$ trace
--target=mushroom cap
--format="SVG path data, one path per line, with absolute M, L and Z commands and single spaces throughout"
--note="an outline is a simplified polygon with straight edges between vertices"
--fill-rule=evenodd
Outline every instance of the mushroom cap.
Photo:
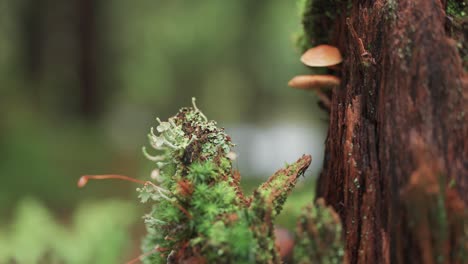
M 293 88 L 310 90 L 313 89 L 318 89 L 327 87 L 338 86 L 340 83 L 340 78 L 337 77 L 333 75 L 298 75 L 300 76 L 296 76 L 288 82 L 288 86 L 292 87 Z
M 325 67 L 334 65 L 338 64 L 342 62 L 342 57 L 340 51 L 336 47 L 328 45 L 318 45 L 318 46 L 311 48 L 304 53 L 301 57 L 301 62 L 308 66 L 317 67 Z

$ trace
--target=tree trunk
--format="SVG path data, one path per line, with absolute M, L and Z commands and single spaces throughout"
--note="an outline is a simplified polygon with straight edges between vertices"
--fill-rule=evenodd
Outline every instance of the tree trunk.
M 85 118 L 89 120 L 95 120 L 99 112 L 101 95 L 99 92 L 97 84 L 97 67 L 96 63 L 97 51 L 96 15 L 97 1 L 89 0 L 79 0 L 78 2 L 79 12 L 79 27 L 78 31 L 80 44 L 78 51 L 78 56 L 79 60 L 78 65 L 80 80 L 80 111 Z
M 468 162 L 468 78 L 457 50 L 457 41 L 452 38 L 445 13 L 446 1 L 434 0 L 353 0 L 351 6 L 344 4 L 335 4 L 342 13 L 331 20 L 329 42 L 339 48 L 345 58 L 341 68 L 342 85 L 333 91 L 324 167 L 319 179 L 317 193 L 333 206 L 340 215 L 344 226 L 347 263 L 461 263 L 466 261 L 467 240 Z

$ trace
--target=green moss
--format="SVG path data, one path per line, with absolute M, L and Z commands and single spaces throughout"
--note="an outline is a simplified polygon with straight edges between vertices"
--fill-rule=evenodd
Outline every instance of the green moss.
M 447 243 L 448 236 L 449 226 L 447 213 L 445 205 L 446 189 L 446 181 L 444 176 L 439 176 L 439 192 L 437 193 L 435 210 L 431 210 L 430 214 L 433 215 L 435 214 L 435 221 L 432 227 L 436 238 L 434 241 L 435 244 L 434 257 L 437 263 L 445 263 L 444 248 L 446 241 Z
M 455 187 L 456 183 L 455 179 L 451 179 L 449 182 L 448 187 L 451 188 Z
M 462 1 L 448 0 L 446 9 L 448 32 L 451 37 L 455 40 L 457 44 L 456 46 L 463 63 L 463 66 L 466 72 L 468 69 L 468 48 L 466 44 L 467 40 L 467 33 L 466 35 L 467 28 L 468 6 L 468 1 Z
M 463 1 L 449 0 L 448 2 L 447 0 L 446 14 L 454 18 L 466 18 L 466 17 L 468 14 L 468 3 L 467 1 Z
M 303 52 L 315 45 L 330 43 L 330 38 L 332 33 L 333 25 L 336 16 L 341 15 L 342 10 L 349 10 L 349 1 L 331 0 L 301 0 L 299 2 L 302 19 L 303 30 L 299 35 L 296 41 L 297 47 Z
M 144 217 L 146 226 L 148 232 L 143 244 L 143 251 L 151 253 L 142 260 L 146 263 L 182 262 L 194 258 L 211 263 L 230 263 L 234 260 L 238 263 L 279 263 L 280 261 L 274 242 L 273 219 L 279 214 L 286 199 L 298 178 L 310 164 L 310 157 L 306 156 L 276 173 L 264 184 L 257 189 L 252 197 L 244 197 L 239 185 L 239 179 L 235 178 L 232 172 L 232 161 L 228 158 L 233 144 L 223 130 L 216 127 L 216 122 L 208 120 L 195 105 L 191 108 L 183 108 L 174 116 L 163 122 L 158 119 L 159 125 L 149 133 L 150 144 L 159 155 L 153 156 L 144 150 L 145 155 L 156 164 L 156 168 L 153 174 L 156 181 L 147 184 L 138 190 L 141 202 L 152 203 L 152 211 Z
M 397 12 L 398 4 L 396 0 L 388 0 L 387 2 L 386 0 L 385 6 L 383 9 L 385 19 L 389 21 L 395 21 L 397 17 Z

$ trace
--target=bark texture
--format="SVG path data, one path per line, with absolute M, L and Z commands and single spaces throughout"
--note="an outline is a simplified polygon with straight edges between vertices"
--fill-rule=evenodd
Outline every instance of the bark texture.
M 320 176 L 317 191 L 340 215 L 344 226 L 347 263 L 463 263 L 466 252 L 467 243 L 468 162 L 468 78 L 457 50 L 457 42 L 451 38 L 446 26 L 445 1 L 435 0 L 393 0 L 355 1 L 351 5 L 337 4 L 336 8 L 341 11 L 329 28 L 333 28 L 329 43 L 337 46 L 345 57 L 341 70 L 342 85 L 333 91 L 329 130 L 326 145 L 324 169 Z

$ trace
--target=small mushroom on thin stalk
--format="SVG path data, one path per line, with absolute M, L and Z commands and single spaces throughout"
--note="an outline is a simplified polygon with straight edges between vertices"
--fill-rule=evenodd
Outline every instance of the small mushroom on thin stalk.
M 337 86 L 340 84 L 340 80 L 338 77 L 331 75 L 300 75 L 296 76 L 288 82 L 288 86 L 299 89 L 306 90 L 314 90 L 321 101 L 328 110 L 331 108 L 331 103 L 330 98 L 320 89 L 327 88 Z
M 318 46 L 311 48 L 304 53 L 301 57 L 301 62 L 308 66 L 315 67 L 327 67 L 333 69 L 337 69 L 336 65 L 342 62 L 342 57 L 340 51 L 336 47 L 328 45 L 318 45 Z

